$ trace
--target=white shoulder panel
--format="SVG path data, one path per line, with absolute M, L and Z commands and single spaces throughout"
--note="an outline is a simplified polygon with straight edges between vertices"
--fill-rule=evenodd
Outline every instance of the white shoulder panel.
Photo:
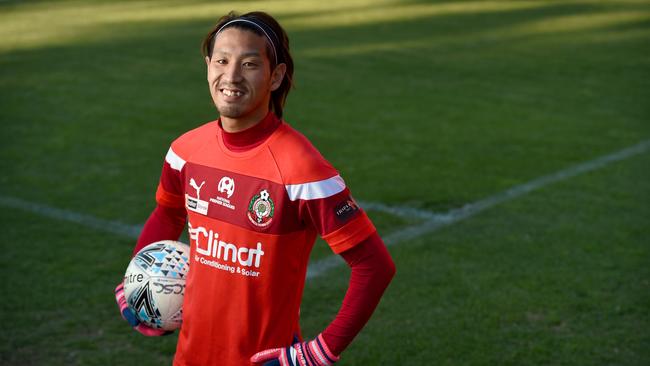
M 308 200 L 325 198 L 336 194 L 344 190 L 346 187 L 344 180 L 339 174 L 335 176 L 324 180 L 300 184 L 285 185 L 290 200 L 294 201 L 299 199 L 304 200 Z
M 186 162 L 185 160 L 184 160 L 173 151 L 171 147 L 170 147 L 166 155 L 165 160 L 168 164 L 169 163 L 172 168 L 176 170 L 181 171 Z

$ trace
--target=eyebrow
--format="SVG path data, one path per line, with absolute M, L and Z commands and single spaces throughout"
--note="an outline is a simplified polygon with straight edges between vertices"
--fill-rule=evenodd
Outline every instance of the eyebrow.
M 260 52 L 256 51 L 249 51 L 251 52 L 246 52 L 241 55 L 243 57 L 261 57 L 262 55 Z M 216 49 L 212 52 L 215 53 L 219 53 L 227 55 L 231 55 L 231 53 L 227 51 L 218 49 Z

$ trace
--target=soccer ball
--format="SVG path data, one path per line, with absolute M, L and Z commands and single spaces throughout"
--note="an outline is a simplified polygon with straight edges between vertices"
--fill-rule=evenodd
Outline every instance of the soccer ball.
M 180 328 L 182 320 L 182 305 L 186 278 L 189 268 L 189 259 L 190 247 L 186 244 L 176 241 L 166 240 L 150 244 L 141 249 L 130 262 L 124 277 L 124 287 L 125 297 L 129 306 L 140 321 L 155 329 L 172 330 Z

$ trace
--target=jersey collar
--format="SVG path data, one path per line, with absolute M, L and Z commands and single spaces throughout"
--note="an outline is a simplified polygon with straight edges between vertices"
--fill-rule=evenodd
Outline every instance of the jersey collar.
M 219 118 L 218 123 L 225 147 L 234 152 L 242 152 L 250 150 L 260 145 L 280 126 L 281 122 L 273 112 L 269 111 L 267 115 L 258 123 L 251 127 L 242 131 L 233 133 L 225 131 L 222 126 L 221 120 Z

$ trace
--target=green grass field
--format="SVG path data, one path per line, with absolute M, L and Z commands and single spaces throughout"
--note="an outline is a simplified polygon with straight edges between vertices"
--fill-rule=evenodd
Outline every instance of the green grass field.
M 181 133 L 217 117 L 205 83 L 205 65 L 198 50 L 202 37 L 219 16 L 230 10 L 265 10 L 278 17 L 289 33 L 296 66 L 296 88 L 289 97 L 285 118 L 309 138 L 339 170 L 359 201 L 444 213 L 516 186 L 650 139 L 650 1 L 428 1 L 366 0 L 224 2 L 220 1 L 0 1 L 0 196 L 2 300 L 0 304 L 0 365 L 171 365 L 177 336 L 147 339 L 133 332 L 120 318 L 112 293 L 130 258 L 134 239 L 8 205 L 11 198 L 132 225 L 142 224 L 151 210 L 162 161 L 170 142 Z M 469 218 L 389 247 L 399 271 L 371 321 L 343 355 L 340 365 L 650 365 L 650 152 L 646 151 L 497 205 Z M 321 331 L 335 315 L 346 288 L 349 271 L 340 266 L 308 282 L 301 311 L 304 335 L 310 337 Z M 381 235 L 389 237 L 421 223 L 419 218 L 370 210 Z M 330 256 L 330 250 L 320 241 L 313 252 L 314 261 Z

